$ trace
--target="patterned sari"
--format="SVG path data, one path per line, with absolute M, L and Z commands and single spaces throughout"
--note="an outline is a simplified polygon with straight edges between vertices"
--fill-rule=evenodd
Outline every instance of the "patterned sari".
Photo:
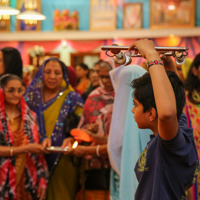
M 194 98 L 196 102 L 199 102 L 198 104 L 194 104 L 190 102 L 188 97 L 188 93 L 186 93 L 186 113 L 185 111 L 188 121 L 188 126 L 193 128 L 193 133 L 198 154 L 200 160 L 200 95 L 196 90 L 193 93 L 193 100 Z M 200 172 L 197 178 L 196 185 L 195 183 L 193 190 L 194 188 L 194 194 L 193 196 L 194 200 L 200 199 Z
M 37 113 L 41 137 L 41 141 L 45 138 L 51 138 L 52 146 L 61 146 L 64 139 L 69 136 L 69 132 L 72 127 L 76 127 L 77 124 L 82 111 L 83 102 L 81 98 L 74 90 L 69 83 L 68 78 L 67 70 L 66 66 L 62 62 L 55 58 L 50 58 L 43 63 L 32 82 L 27 89 L 24 95 L 26 101 L 30 108 Z M 68 200 L 74 199 L 76 191 L 78 184 L 78 168 L 76 165 L 76 159 L 72 156 L 63 156 L 60 154 L 53 153 L 46 156 L 48 166 L 50 173 L 50 182 L 49 180 L 47 199 L 70 199 Z M 45 65 L 49 60 L 57 60 L 61 65 L 63 71 L 64 79 L 59 93 L 57 96 L 45 103 L 42 102 L 43 77 Z
M 81 117 L 81 119 L 79 123 L 78 128 L 83 128 L 89 124 L 92 123 L 97 122 L 99 126 L 99 130 L 97 134 L 100 136 L 103 136 L 108 137 L 110 126 L 112 113 L 114 97 L 114 92 L 108 92 L 101 86 L 91 92 L 88 97 L 85 103 L 83 113 Z M 90 200 L 109 200 L 109 190 L 85 190 L 84 187 L 84 178 L 85 180 L 84 173 L 82 175 L 82 192 L 78 194 L 77 200 L 83 199 Z M 109 163 L 108 158 L 106 155 L 105 157 L 101 156 L 102 157 L 93 157 L 84 163 L 84 168 L 88 170 L 93 169 L 92 165 L 101 166 L 101 168 L 108 167 Z
M 14 199 L 23 200 L 36 199 L 37 197 L 38 186 L 41 185 L 46 188 L 46 180 L 48 175 L 46 162 L 43 156 L 41 155 L 27 153 L 25 154 L 20 154 L 16 156 L 10 157 L 0 157 L 0 199 Z M 2 90 L 0 90 L 0 145 L 5 146 L 20 146 L 31 143 L 39 143 L 39 135 L 37 126 L 36 121 L 36 115 L 28 107 L 25 102 L 22 97 L 20 105 L 21 111 L 21 115 L 16 118 L 12 120 L 8 120 L 5 111 L 4 99 L 4 95 Z

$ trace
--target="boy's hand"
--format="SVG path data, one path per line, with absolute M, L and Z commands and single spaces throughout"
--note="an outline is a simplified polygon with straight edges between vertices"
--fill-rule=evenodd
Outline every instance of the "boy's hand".
M 160 52 L 160 57 L 164 64 L 165 70 L 168 71 L 175 71 L 173 72 L 177 73 L 177 70 L 175 65 L 171 57 L 172 56 L 168 56 L 164 55 L 164 52 Z
M 143 57 L 147 59 L 148 60 L 152 60 L 152 55 L 156 55 L 157 58 L 158 56 L 158 54 L 154 46 L 154 44 L 152 40 L 145 39 L 139 40 L 138 40 L 133 43 L 129 48 L 129 51 L 132 51 L 136 46 L 137 50 L 135 50 L 136 55 L 139 52 L 142 56 Z

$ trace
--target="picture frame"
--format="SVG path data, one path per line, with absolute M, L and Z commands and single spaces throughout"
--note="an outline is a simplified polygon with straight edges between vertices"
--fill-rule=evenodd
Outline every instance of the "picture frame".
M 100 0 L 102 1 L 96 0 L 90 0 L 90 29 L 91 31 L 110 30 L 114 30 L 116 29 L 117 11 L 117 0 Z
M 143 7 L 142 3 L 125 3 L 123 6 L 123 29 L 138 29 L 142 28 L 143 22 Z
M 37 24 L 35 25 L 30 25 L 32 26 L 25 24 L 26 23 L 22 20 L 16 19 L 16 31 L 37 31 L 41 30 L 41 21 L 37 21 Z M 25 1 L 23 0 L 17 0 L 17 9 L 21 11 L 19 12 L 22 12 L 26 10 L 25 7 Z M 37 9 L 36 7 L 35 11 L 40 12 L 41 12 L 41 0 L 33 0 L 36 1 L 37 5 Z
M 184 0 L 169 1 L 151 0 L 150 3 L 150 28 L 183 28 L 187 28 L 194 27 L 195 21 L 195 0 Z
M 8 19 L 3 19 L 2 15 L 0 21 L 0 32 L 9 32 L 10 30 L 10 18 Z

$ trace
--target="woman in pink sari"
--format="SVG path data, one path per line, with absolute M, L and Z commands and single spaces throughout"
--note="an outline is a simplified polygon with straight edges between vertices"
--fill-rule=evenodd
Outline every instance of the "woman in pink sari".
M 109 200 L 109 182 L 110 166 L 107 154 L 107 141 L 111 120 L 113 105 L 114 97 L 114 93 L 112 84 L 109 73 L 115 66 L 113 60 L 107 60 L 107 62 L 105 61 L 100 64 L 100 69 L 99 73 L 100 81 L 100 86 L 91 92 L 88 97 L 86 101 L 83 109 L 83 113 L 79 122 L 77 133 L 77 135 L 73 135 L 75 139 L 80 140 L 81 135 L 84 142 L 83 131 L 89 134 L 89 136 L 91 139 L 89 143 L 86 143 L 87 146 L 84 146 L 84 143 L 80 143 L 77 148 L 73 149 L 69 152 L 77 156 L 84 156 L 83 171 L 81 181 L 82 188 L 78 195 L 78 199 L 95 200 L 95 199 L 102 200 Z M 71 130 L 71 135 L 73 132 Z M 91 177 L 91 179 L 88 178 Z

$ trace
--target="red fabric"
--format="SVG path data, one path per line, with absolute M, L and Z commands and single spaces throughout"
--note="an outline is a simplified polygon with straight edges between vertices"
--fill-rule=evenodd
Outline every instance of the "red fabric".
M 95 48 L 99 48 L 98 47 L 103 45 L 103 41 L 101 40 L 96 40 L 94 41 L 67 41 L 67 44 L 72 48 L 79 52 L 90 52 L 94 50 Z
M 11 197 L 7 195 L 13 195 L 12 199 L 17 199 L 16 188 L 16 183 L 15 181 L 16 177 L 15 162 L 14 163 L 15 157 L 2 157 L 0 160 L 0 200 L 2 196 L 6 199 Z M 45 160 L 45 158 L 41 155 L 32 154 L 28 153 L 26 157 L 26 166 L 27 174 L 26 181 L 27 187 L 32 187 L 29 189 L 37 189 L 40 178 L 47 178 L 47 166 Z M 24 126 L 24 132 L 26 139 L 27 143 L 39 143 L 39 136 L 38 129 L 36 123 L 36 117 L 35 113 L 30 110 L 26 104 L 23 98 L 21 100 L 21 108 L 22 118 Z M 10 128 L 5 115 L 4 94 L 2 89 L 0 89 L 0 132 L 1 136 L 6 143 L 6 147 L 7 146 L 13 146 L 13 136 L 10 130 Z M 7 178 L 9 182 L 9 186 L 6 182 Z M 5 144 L 1 144 L 0 140 L 0 145 L 5 145 Z M 5 193 L 5 187 L 10 189 L 6 189 Z
M 76 88 L 77 84 L 77 79 L 76 75 L 75 70 L 73 67 L 69 66 L 67 66 L 68 71 L 69 75 L 69 81 L 73 88 Z
M 28 52 L 28 48 L 29 49 L 36 45 L 42 46 L 45 48 L 45 52 L 50 52 L 54 49 L 61 45 L 61 41 L 45 41 L 23 42 L 19 42 L 13 41 L 15 42 L 1 42 L 0 44 L 0 48 L 6 47 L 8 46 L 16 48 L 21 52 L 22 60 L 23 60 L 23 64 L 26 65 L 30 64 Z M 129 46 L 137 39 L 118 39 L 114 40 L 108 40 L 80 41 L 72 41 L 66 40 L 68 46 L 69 46 L 78 52 L 90 52 L 97 48 L 98 48 L 103 45 L 112 45 L 113 43 L 118 44 L 124 46 Z M 155 38 L 154 40 L 157 44 L 158 46 L 185 46 L 189 47 L 189 51 L 188 57 L 193 58 L 199 52 L 200 42 L 199 44 L 200 38 L 200 37 L 190 37 L 186 38 L 176 37 L 168 37 L 164 38 Z M 133 58 L 132 60 L 132 64 L 140 64 L 144 60 L 140 58 Z M 104 59 L 107 58 L 105 51 L 100 51 L 100 59 Z M 182 41 L 183 39 L 183 41 L 180 45 L 180 41 Z
M 104 88 L 100 87 L 98 87 L 90 93 L 84 105 L 83 112 L 83 113 L 79 122 L 78 127 L 79 128 L 83 128 L 88 124 L 90 124 L 96 122 L 99 126 L 99 134 L 103 136 L 107 136 L 108 135 L 111 121 L 111 118 L 113 106 L 114 96 L 114 92 L 107 92 Z

